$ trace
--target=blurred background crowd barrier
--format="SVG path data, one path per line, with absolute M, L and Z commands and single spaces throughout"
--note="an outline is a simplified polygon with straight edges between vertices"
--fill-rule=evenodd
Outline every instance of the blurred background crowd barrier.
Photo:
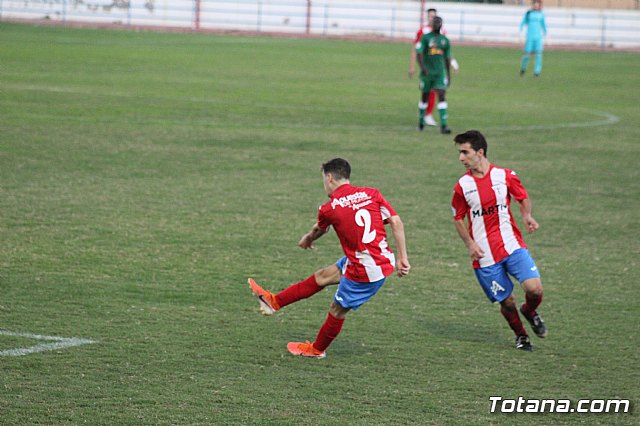
M 401 0 L 394 1 L 348 0 L 340 1 L 316 0 L 40 0 L 0 0 L 0 20 L 71 23 L 141 27 L 162 27 L 187 29 L 195 31 L 216 31 L 288 34 L 334 37 L 338 36 L 371 37 L 408 40 L 414 37 L 424 18 L 423 11 L 429 7 L 435 7 L 443 18 L 448 37 L 454 42 L 517 43 L 519 38 L 519 24 L 529 5 L 521 0 L 489 0 L 485 3 L 471 2 L 432 2 Z M 603 49 L 640 48 L 640 0 L 545 0 L 545 13 L 548 30 L 546 45 L 574 45 L 591 46 Z

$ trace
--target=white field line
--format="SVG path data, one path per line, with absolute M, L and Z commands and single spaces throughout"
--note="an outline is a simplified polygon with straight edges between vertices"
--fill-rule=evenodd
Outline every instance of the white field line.
M 42 343 L 30 347 L 18 348 L 0 351 L 0 356 L 22 356 L 35 353 L 54 350 L 58 350 L 87 344 L 92 344 L 97 342 L 87 339 L 83 339 L 74 337 L 68 338 L 64 337 L 40 335 L 28 333 L 18 333 L 0 329 L 0 336 L 20 337 L 25 338 L 39 340 L 50 341 L 53 343 Z
M 140 96 L 129 92 L 105 92 L 98 90 L 73 87 L 23 84 L 9 84 L 4 87 L 10 90 L 41 91 L 57 93 L 64 93 L 110 97 L 134 98 L 141 99 L 146 98 L 162 100 L 187 101 L 185 102 L 212 104 L 225 104 L 229 101 L 212 98 L 180 97 L 172 97 L 157 95 L 144 95 Z M 574 128 L 585 128 L 611 125 L 619 122 L 621 118 L 611 113 L 578 108 L 559 108 L 559 110 L 583 112 L 598 118 L 579 122 L 572 122 L 549 124 L 527 125 L 508 125 L 488 126 L 486 130 L 509 131 L 544 130 Z M 353 112 L 360 111 L 348 108 L 339 109 L 331 107 L 303 107 L 297 106 L 291 108 L 309 110 Z M 372 126 L 349 125 L 326 125 L 317 127 L 328 128 L 353 129 L 370 128 Z M 281 128 L 287 128 L 291 129 L 303 127 L 312 129 L 315 125 L 290 123 L 277 126 Z M 408 129 L 405 125 L 384 126 L 384 130 L 395 131 Z M 270 103 L 263 104 L 252 102 L 251 105 L 262 108 L 276 108 Z M 203 124 L 212 125 L 211 120 L 202 121 L 194 120 L 188 124 Z M 367 114 L 387 115 L 388 111 L 368 111 Z M 142 121 L 152 123 L 157 120 Z M 282 105 L 276 107 L 282 109 Z M 163 119 L 162 123 L 168 121 Z M 529 107 L 532 105 L 523 105 Z
M 561 123 L 545 125 L 511 126 L 502 126 L 490 127 L 494 129 L 520 131 L 523 130 L 544 130 L 562 128 L 577 128 L 592 127 L 615 124 L 620 121 L 619 117 L 608 112 L 594 111 L 589 111 L 585 112 L 597 116 L 601 119 L 583 122 L 567 123 Z

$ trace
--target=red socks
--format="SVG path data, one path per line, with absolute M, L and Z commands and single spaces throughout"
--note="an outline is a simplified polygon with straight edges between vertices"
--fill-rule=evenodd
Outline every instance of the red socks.
M 534 294 L 529 294 L 525 294 L 526 303 L 521 308 L 524 315 L 530 318 L 535 315 L 537 307 L 541 304 L 542 300 L 542 293 L 538 295 Z
M 517 309 L 510 310 L 505 308 L 501 306 L 501 312 L 504 317 L 507 321 L 509 325 L 516 335 L 516 336 L 525 335 L 526 337 L 527 333 L 524 328 L 518 313 Z
M 431 115 L 433 112 L 436 101 L 436 94 L 435 90 L 431 90 L 429 94 L 428 101 L 428 103 L 426 113 L 427 115 Z
M 314 348 L 320 351 L 324 351 L 338 335 L 340 332 L 344 322 L 344 318 L 339 320 L 330 313 L 329 313 L 325 322 L 320 329 L 315 341 L 313 344 Z
M 275 296 L 277 302 L 281 308 L 297 301 L 311 296 L 323 289 L 323 287 L 318 286 L 314 275 L 311 275 L 310 277 L 296 284 L 291 285 Z
M 324 288 L 318 285 L 314 274 L 309 277 L 298 283 L 291 285 L 275 296 L 276 300 L 280 307 L 283 307 L 299 300 L 307 298 L 313 295 Z M 313 346 L 316 350 L 324 351 L 339 334 L 345 319 L 338 319 L 329 313 L 317 336 Z

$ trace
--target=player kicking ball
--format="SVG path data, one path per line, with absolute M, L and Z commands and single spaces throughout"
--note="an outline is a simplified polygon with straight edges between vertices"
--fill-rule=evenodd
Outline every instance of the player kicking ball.
M 317 222 L 301 239 L 298 244 L 303 249 L 313 248 L 313 243 L 333 227 L 336 232 L 345 255 L 335 263 L 317 271 L 307 279 L 292 285 L 277 294 L 265 290 L 252 279 L 248 280 L 252 292 L 258 299 L 261 313 L 270 315 L 290 304 L 312 296 L 329 285 L 338 285 L 326 319 L 313 342 L 290 342 L 287 346 L 288 351 L 294 355 L 316 358 L 326 358 L 326 350 L 340 332 L 348 312 L 357 309 L 373 297 L 383 285 L 386 279 L 395 269 L 400 277 L 407 275 L 411 269 L 407 255 L 403 222 L 392 207 L 376 188 L 357 187 L 350 184 L 351 166 L 345 159 L 337 158 L 321 165 L 324 188 L 330 200 L 320 207 Z M 385 223 L 390 225 L 396 243 L 397 259 L 389 247 L 386 238 Z
M 525 293 L 526 302 L 521 306 L 520 311 L 530 324 L 535 334 L 541 338 L 547 337 L 547 329 L 541 316 L 536 311 L 542 301 L 543 290 L 539 271 L 526 246 L 510 210 L 511 197 L 518 201 L 524 224 L 529 233 L 535 232 L 540 226 L 531 214 L 532 206 L 528 194 L 515 172 L 492 165 L 487 158 L 488 145 L 483 135 L 479 131 L 471 130 L 454 137 L 460 161 L 468 171 L 455 184 L 452 202 L 455 228 L 466 246 L 478 281 L 490 301 L 501 304 L 501 312 L 516 336 L 516 349 L 532 351 L 533 347 L 519 316 L 513 291 L 514 286 L 508 275 L 512 276 L 519 282 Z M 468 221 L 468 226 L 464 223 L 465 216 Z

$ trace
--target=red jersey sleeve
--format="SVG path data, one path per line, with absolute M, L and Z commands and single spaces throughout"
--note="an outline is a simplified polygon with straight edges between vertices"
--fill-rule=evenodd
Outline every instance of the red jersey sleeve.
M 331 225 L 331 224 L 327 216 L 325 210 L 327 205 L 323 205 L 319 207 L 318 216 L 318 222 L 317 220 L 318 225 L 322 230 L 326 231 Z
M 507 186 L 509 192 L 517 201 L 521 201 L 528 198 L 528 194 L 515 171 L 507 170 L 506 176 L 506 180 Z
M 468 205 L 466 200 L 463 194 L 461 184 L 457 183 L 454 188 L 454 191 L 451 203 L 453 214 L 455 220 L 463 220 L 467 214 L 468 210 Z
M 388 219 L 393 216 L 397 215 L 396 211 L 393 208 L 382 195 L 378 190 L 375 190 L 376 199 L 380 206 L 380 210 L 384 225 L 389 223 Z

